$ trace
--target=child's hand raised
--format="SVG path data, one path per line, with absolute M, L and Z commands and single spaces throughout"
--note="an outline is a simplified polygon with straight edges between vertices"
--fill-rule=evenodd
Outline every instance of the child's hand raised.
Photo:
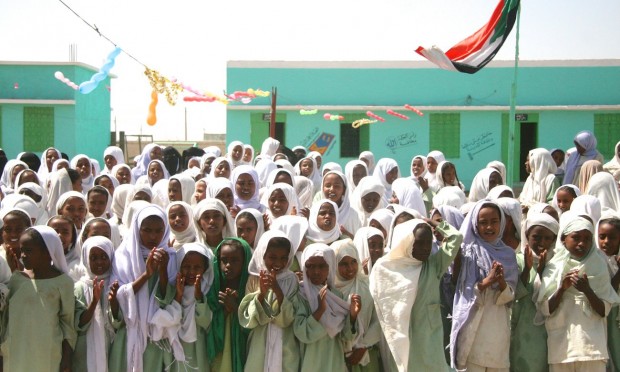
M 108 294 L 108 301 L 110 305 L 112 311 L 115 317 L 118 313 L 119 305 L 117 298 L 117 293 L 120 286 L 118 282 L 119 281 L 114 281 L 111 285 Z
M 7 254 L 7 261 L 11 272 L 18 271 L 23 271 L 24 267 L 21 262 L 18 258 L 15 252 L 11 249 L 10 249 L 6 252 Z
M 327 304 L 327 292 L 329 291 L 328 286 L 326 283 L 319 291 L 318 296 L 319 304 L 318 309 L 319 309 L 324 312 L 326 310 Z
M 227 288 L 225 292 L 219 291 L 219 301 L 224 307 L 227 314 L 232 313 L 236 311 L 238 306 L 237 303 L 238 294 L 237 291 Z
M 100 301 L 102 293 L 103 293 L 104 289 L 103 290 L 104 284 L 104 279 L 98 280 L 98 277 L 95 277 L 93 281 L 93 297 L 92 302 L 97 303 Z
M 350 305 L 350 315 L 351 323 L 354 323 L 356 320 L 358 315 L 361 310 L 362 303 L 361 302 L 361 296 L 357 294 L 353 294 L 352 296 L 351 294 Z
M 163 274 L 167 274 L 167 268 L 169 260 L 169 255 L 167 251 L 165 249 L 161 248 L 155 248 L 154 251 L 154 257 L 158 265 L 160 276 Z
M 150 252 L 147 258 L 145 266 L 146 266 L 146 274 L 148 278 L 152 277 L 153 274 L 158 270 L 159 264 L 155 257 L 156 248 L 153 248 Z
M 202 275 L 197 275 L 194 282 L 194 295 L 196 300 L 201 300 L 203 297 L 202 289 L 201 285 L 203 277 Z
M 176 278 L 175 291 L 176 289 L 175 297 L 175 301 L 180 304 L 181 303 L 185 287 L 185 278 L 180 272 L 176 274 Z
M 562 279 L 561 288 L 562 290 L 566 290 L 573 286 L 576 282 L 577 281 L 576 276 L 578 276 L 578 272 L 576 271 L 569 271 L 569 272 L 565 274 L 564 278 Z
M 526 244 L 524 250 L 524 267 L 523 271 L 529 273 L 530 269 L 532 268 L 534 260 L 533 257 L 533 252 L 531 248 L 530 249 L 529 244 Z
M 592 291 L 592 290 L 589 284 L 589 281 L 586 274 L 583 274 L 583 276 L 580 276 L 576 273 L 574 277 L 575 279 L 573 284 L 576 289 L 581 292 L 585 294 L 586 294 Z
M 364 259 L 362 263 L 363 265 L 363 270 L 366 275 L 368 275 L 368 264 L 370 260 L 370 257 L 368 257 Z

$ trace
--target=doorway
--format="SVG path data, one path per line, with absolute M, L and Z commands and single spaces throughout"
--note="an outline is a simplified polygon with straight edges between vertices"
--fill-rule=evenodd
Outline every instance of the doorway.
M 528 155 L 529 151 L 537 147 L 537 123 L 533 122 L 519 122 L 520 128 L 520 143 L 519 150 L 520 148 L 519 163 L 520 175 L 519 180 L 524 183 L 529 175 L 525 169 L 525 162 Z

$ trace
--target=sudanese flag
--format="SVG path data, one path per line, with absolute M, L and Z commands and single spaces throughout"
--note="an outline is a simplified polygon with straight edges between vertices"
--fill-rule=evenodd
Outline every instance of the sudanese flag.
M 443 69 L 462 72 L 472 74 L 477 72 L 492 60 L 504 43 L 513 27 L 515 23 L 520 0 L 500 0 L 493 13 L 489 22 L 472 35 L 463 40 L 444 53 L 441 49 L 435 46 L 428 49 L 421 46 L 416 49 L 416 52 Z

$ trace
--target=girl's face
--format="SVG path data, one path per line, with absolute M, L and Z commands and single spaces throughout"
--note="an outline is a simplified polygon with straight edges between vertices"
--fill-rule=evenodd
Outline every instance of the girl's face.
M 83 179 L 84 179 L 88 178 L 91 174 L 91 165 L 89 160 L 85 158 L 81 158 L 77 161 L 76 168 L 76 169 L 82 178 Z
M 556 209 L 550 206 L 548 206 L 543 209 L 543 213 L 545 213 L 549 215 L 559 222 L 559 215 Z M 510 195 L 509 197 L 511 197 Z
M 58 234 L 62 243 L 65 255 L 69 250 L 73 241 L 75 230 L 71 223 L 62 219 L 54 219 L 48 223 L 48 226 L 54 229 Z
M 250 174 L 245 173 L 240 175 L 239 176 L 235 184 L 235 189 L 236 193 L 240 199 L 245 200 L 250 200 L 253 196 L 256 190 L 256 185 L 253 178 Z
M 431 219 L 431 220 L 435 222 L 440 223 L 443 221 L 443 217 L 441 215 L 438 211 L 435 211 L 432 216 Z M 438 242 L 442 242 L 444 239 L 443 235 L 438 231 L 435 229 L 433 229 L 434 236 L 435 238 Z
M 107 202 L 107 196 L 102 194 L 98 192 L 91 192 L 88 196 L 88 209 L 94 217 L 99 217 L 104 215 L 106 210 Z
M 338 263 L 338 272 L 341 277 L 345 280 L 351 280 L 355 278 L 358 272 L 358 263 L 356 259 L 352 257 L 348 256 L 344 256 Z
M 565 154 L 561 151 L 556 151 L 552 153 L 552 157 L 557 167 L 561 166 L 564 161 L 565 158 Z
M 528 174 L 532 173 L 532 171 L 530 163 L 530 157 L 529 152 L 524 163 L 525 169 Z
M 216 210 L 207 210 L 200 216 L 199 222 L 201 229 L 208 237 L 220 237 L 222 233 L 223 229 L 225 225 L 225 219 L 224 215 L 220 212 Z
M 134 196 L 132 200 L 134 201 L 139 200 L 146 201 L 150 203 L 151 202 L 151 198 L 147 193 L 143 191 L 138 191 Z
M 455 185 L 456 179 L 456 170 L 454 166 L 450 165 L 443 167 L 442 172 L 442 176 L 445 184 L 448 185 Z
M 414 242 L 412 248 L 412 256 L 416 259 L 425 262 L 430 256 L 432 247 L 433 235 L 431 229 L 428 225 L 419 225 L 414 231 Z
M 587 230 L 581 230 L 564 235 L 561 239 L 564 245 L 571 255 L 576 258 L 581 258 L 585 256 L 589 251 L 592 245 L 592 233 Z
M 163 157 L 162 153 L 162 149 L 158 146 L 156 146 L 152 148 L 149 154 L 152 161 L 153 160 L 161 160 Z
M 158 181 L 164 178 L 164 173 L 160 164 L 156 162 L 153 162 L 149 165 L 148 170 L 148 176 L 151 181 L 151 184 L 155 184 Z
M 253 218 L 247 217 L 241 217 L 236 220 L 237 237 L 244 239 L 250 246 L 254 246 L 254 244 L 258 227 L 256 222 Z
M 224 188 L 217 194 L 215 198 L 223 202 L 229 211 L 234 205 L 234 196 L 232 191 L 230 188 L 226 187 L 227 188 Z
M 501 176 L 498 172 L 492 172 L 489 177 L 489 190 L 491 190 L 493 188 L 498 185 L 502 185 L 502 181 Z
M 8 213 L 3 219 L 4 225 L 2 228 L 2 237 L 6 250 L 10 250 L 16 253 L 19 258 L 19 239 L 22 234 L 28 227 L 25 220 L 16 215 L 12 213 Z
M 372 262 L 375 263 L 378 259 L 382 257 L 384 252 L 384 240 L 381 236 L 375 235 L 369 238 L 368 237 L 368 242 L 369 254 Z
M 386 182 L 391 185 L 398 177 L 399 170 L 398 167 L 395 167 L 387 173 L 385 177 L 386 178 Z
M 432 157 L 427 157 L 427 164 L 428 172 L 435 174 L 438 164 L 436 160 Z
M 230 177 L 230 167 L 227 161 L 221 161 L 217 166 L 214 171 L 215 173 L 214 172 L 215 177 L 219 177 L 228 178 Z
M 200 181 L 196 182 L 195 187 L 194 198 L 196 202 L 197 203 L 206 198 L 206 187 L 207 187 L 204 181 Z
M 207 158 L 202 169 L 203 175 L 210 174 L 211 172 L 211 168 L 212 164 L 215 159 L 216 158 L 211 157 L 209 158 Z
M 320 169 L 322 165 L 322 158 L 321 156 L 317 156 L 315 159 L 317 165 L 317 169 Z
M 406 212 L 402 212 L 395 218 L 394 223 L 394 227 L 407 221 L 414 219 L 414 216 Z
M 90 269 L 93 274 L 97 276 L 103 275 L 109 271 L 110 267 L 110 259 L 108 255 L 107 255 L 105 251 L 98 247 L 94 247 L 90 249 L 89 256 L 89 263 Z
M 285 247 L 270 247 L 268 246 L 263 257 L 264 261 L 266 267 L 269 272 L 275 271 L 276 274 L 281 273 L 287 267 L 289 254 L 289 249 Z
M 107 189 L 110 195 L 112 196 L 114 192 L 114 185 L 110 179 L 106 176 L 104 176 L 100 178 L 99 177 L 98 184 L 99 185 Z
M 331 231 L 335 227 L 336 223 L 336 214 L 334 209 L 332 205 L 327 203 L 323 203 L 320 207 L 317 217 L 317 224 L 321 230 L 326 231 Z
M 583 146 L 582 146 L 576 141 L 574 141 L 574 144 L 576 148 L 577 153 L 580 155 L 581 155 L 585 154 L 586 150 Z
M 563 212 L 570 210 L 570 207 L 574 198 L 570 192 L 565 190 L 558 190 L 556 197 L 556 201 L 560 210 Z
M 21 248 L 21 259 L 26 269 L 31 270 L 35 270 L 51 266 L 51 257 L 46 247 L 40 245 L 40 244 L 37 240 L 32 238 L 29 234 L 22 234 L 19 240 L 19 244 Z
M 305 159 L 301 161 L 300 166 L 300 171 L 302 176 L 309 177 L 312 173 L 314 168 L 313 166 L 313 162 L 309 159 Z
M 15 166 L 14 167 L 11 174 L 11 182 L 14 184 L 16 178 L 18 174 L 22 171 L 26 169 L 23 165 L 19 164 Z
M 69 167 L 69 163 L 66 161 L 62 161 L 57 164 L 57 170 L 66 169 L 70 168 Z
M 243 147 L 239 145 L 236 145 L 232 150 L 232 152 L 231 157 L 233 161 L 237 162 L 241 160 L 243 153 Z
M 287 212 L 289 205 L 288 199 L 286 197 L 283 191 L 279 189 L 273 191 L 268 200 L 268 206 L 272 214 L 275 218 L 279 217 L 283 215 Z
M 376 209 L 380 202 L 381 198 L 381 197 L 378 193 L 374 192 L 371 192 L 361 197 L 361 204 L 363 208 L 366 213 L 371 213 Z
M 155 248 L 159 246 L 165 234 L 165 224 L 163 220 L 157 216 L 149 216 L 143 220 L 139 230 L 140 241 L 143 246 L 149 249 Z
M 365 168 L 361 165 L 357 164 L 359 165 L 354 166 L 352 172 L 352 179 L 355 186 L 357 186 L 359 182 L 362 178 L 367 176 L 367 172 Z
M 241 274 L 243 269 L 244 257 L 244 253 L 242 249 L 229 245 L 223 245 L 219 250 L 220 255 L 219 260 L 220 270 L 226 280 L 235 280 L 241 277 Z
M 129 184 L 131 181 L 131 174 L 128 168 L 124 167 L 120 167 L 117 171 L 115 176 L 120 184 Z
M 599 224 L 598 233 L 598 240 L 600 249 L 604 251 L 607 256 L 615 256 L 618 254 L 620 245 L 620 233 L 615 227 L 615 226 L 609 223 L 604 222 Z
M 183 232 L 188 228 L 189 224 L 189 216 L 185 208 L 181 205 L 173 205 L 169 210 L 168 217 L 168 221 L 171 228 L 173 230 L 176 232 Z
M 544 251 L 548 252 L 552 250 L 556 239 L 556 235 L 552 231 L 545 227 L 539 225 L 535 225 L 530 228 L 527 233 L 527 242 L 529 246 L 538 257 Z
M 191 286 L 195 284 L 196 279 L 200 279 L 200 278 L 204 273 L 207 269 L 207 258 L 199 253 L 192 251 L 186 254 L 181 264 L 180 269 L 181 274 L 185 280 L 185 286 Z
M 493 242 L 499 237 L 501 220 L 499 212 L 496 208 L 492 207 L 484 207 L 480 209 L 477 220 L 477 231 L 481 238 L 487 242 Z
M 285 183 L 290 185 L 293 186 L 293 182 L 290 174 L 286 172 L 279 172 L 274 179 L 274 183 Z
M 81 228 L 87 213 L 87 209 L 86 204 L 82 198 L 76 197 L 70 197 L 64 204 L 59 212 L 61 215 L 71 219 L 78 229 Z
M 425 169 L 424 166 L 423 160 L 420 158 L 415 158 L 412 163 L 412 165 L 411 170 L 415 178 L 421 176 Z
M 106 155 L 104 158 L 104 162 L 107 168 L 111 170 L 117 163 L 117 161 L 115 157 L 111 155 Z
M 329 273 L 329 266 L 323 257 L 317 256 L 312 256 L 306 260 L 305 265 L 305 271 L 308 278 L 312 284 L 321 286 L 326 284 Z
M 380 222 L 374 219 L 371 219 L 369 222 L 369 226 L 372 227 L 379 229 L 383 234 L 385 237 L 387 234 L 387 233 L 386 229 L 384 229 Z
M 337 204 L 341 204 L 343 196 L 345 192 L 345 186 L 343 181 L 341 177 L 333 173 L 326 176 L 323 181 L 323 193 L 327 199 L 331 200 Z
M 168 184 L 168 197 L 170 201 L 171 202 L 178 201 L 182 201 L 182 190 L 181 185 L 179 181 L 175 179 L 171 179 Z
M 243 159 L 241 159 L 245 162 L 249 163 L 251 161 L 252 151 L 250 148 L 246 148 L 245 150 L 244 148 Z
M 57 160 L 58 160 L 58 156 L 56 151 L 51 149 L 46 152 L 46 154 L 45 158 L 47 169 L 48 167 L 48 171 L 51 171 L 53 163 Z
M 94 236 L 102 236 L 111 239 L 111 230 L 110 225 L 105 222 L 98 220 L 100 221 L 91 222 L 88 226 L 88 230 L 85 235 L 84 240 Z

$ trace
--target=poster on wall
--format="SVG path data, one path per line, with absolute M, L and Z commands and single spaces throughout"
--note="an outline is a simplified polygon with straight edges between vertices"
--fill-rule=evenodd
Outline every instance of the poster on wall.
M 334 143 L 335 135 L 326 132 L 322 132 L 308 147 L 308 151 L 318 151 L 321 155 L 325 155 L 325 154 Z

